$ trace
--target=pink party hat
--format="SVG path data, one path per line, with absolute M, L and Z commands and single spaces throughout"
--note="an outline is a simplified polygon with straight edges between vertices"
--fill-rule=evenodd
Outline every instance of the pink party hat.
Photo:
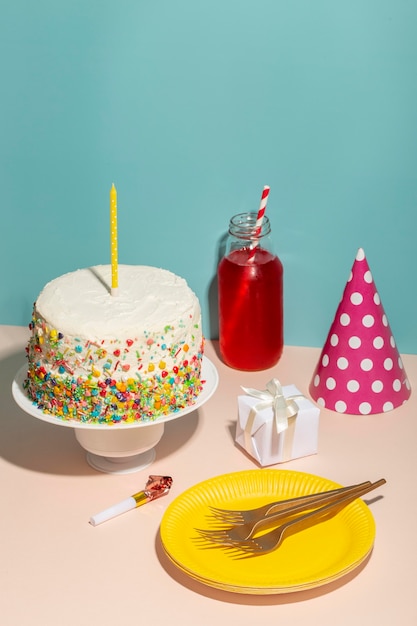
M 357 415 L 387 412 L 406 402 L 411 395 L 411 388 L 400 356 L 363 250 L 359 248 L 341 300 L 313 376 L 309 389 L 312 397 L 319 405 L 338 412 Z

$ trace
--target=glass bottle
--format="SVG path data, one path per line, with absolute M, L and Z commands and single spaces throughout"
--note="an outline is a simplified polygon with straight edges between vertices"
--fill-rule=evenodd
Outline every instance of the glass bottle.
M 236 215 L 230 220 L 229 233 L 224 256 L 218 265 L 219 335 L 220 352 L 224 362 L 232 368 L 249 371 L 263 370 L 271 367 L 277 363 L 283 351 L 283 267 L 281 261 L 273 252 L 270 235 L 271 227 L 268 217 L 264 216 L 260 233 L 256 228 L 257 214 L 249 212 Z

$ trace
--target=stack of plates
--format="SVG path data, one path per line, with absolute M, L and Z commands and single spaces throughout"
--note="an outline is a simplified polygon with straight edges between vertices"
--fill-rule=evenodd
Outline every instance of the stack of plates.
M 222 548 L 209 548 L 200 542 L 195 528 L 214 528 L 215 524 L 210 517 L 210 506 L 232 509 L 249 509 L 274 501 L 337 488 L 338 484 L 323 478 L 309 474 L 287 470 L 258 469 L 222 475 L 198 484 L 178 496 L 167 509 L 162 520 L 160 532 L 162 545 L 169 559 L 183 572 L 198 581 L 212 587 L 236 593 L 255 594 L 276 594 L 307 590 L 335 581 L 358 567 L 371 552 L 375 537 L 375 525 L 373 517 L 366 504 L 360 499 L 355 500 L 336 515 L 286 538 L 279 548 L 268 554 L 246 558 L 238 558 Z

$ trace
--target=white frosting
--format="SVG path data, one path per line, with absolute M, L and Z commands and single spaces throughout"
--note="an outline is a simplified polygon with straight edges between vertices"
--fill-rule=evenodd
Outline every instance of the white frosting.
M 119 284 L 118 295 L 112 296 L 110 292 L 111 276 L 111 265 L 100 265 L 68 273 L 53 280 L 46 285 L 37 299 L 36 308 L 39 314 L 47 320 L 53 320 L 54 328 L 65 334 L 75 335 L 92 340 L 117 337 L 119 339 L 134 337 L 139 327 L 152 333 L 170 324 L 177 325 L 178 320 L 194 319 L 200 315 L 200 308 L 198 300 L 184 279 L 166 270 L 153 267 L 121 265 L 118 266 Z

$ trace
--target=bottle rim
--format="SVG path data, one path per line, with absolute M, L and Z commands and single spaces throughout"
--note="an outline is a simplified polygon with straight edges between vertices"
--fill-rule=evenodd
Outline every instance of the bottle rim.
M 257 218 L 257 212 L 246 212 L 235 215 L 230 219 L 229 228 L 229 232 L 232 236 L 244 239 L 260 238 L 270 234 L 271 230 L 270 222 L 268 216 L 264 215 L 260 232 L 257 232 L 256 226 Z

